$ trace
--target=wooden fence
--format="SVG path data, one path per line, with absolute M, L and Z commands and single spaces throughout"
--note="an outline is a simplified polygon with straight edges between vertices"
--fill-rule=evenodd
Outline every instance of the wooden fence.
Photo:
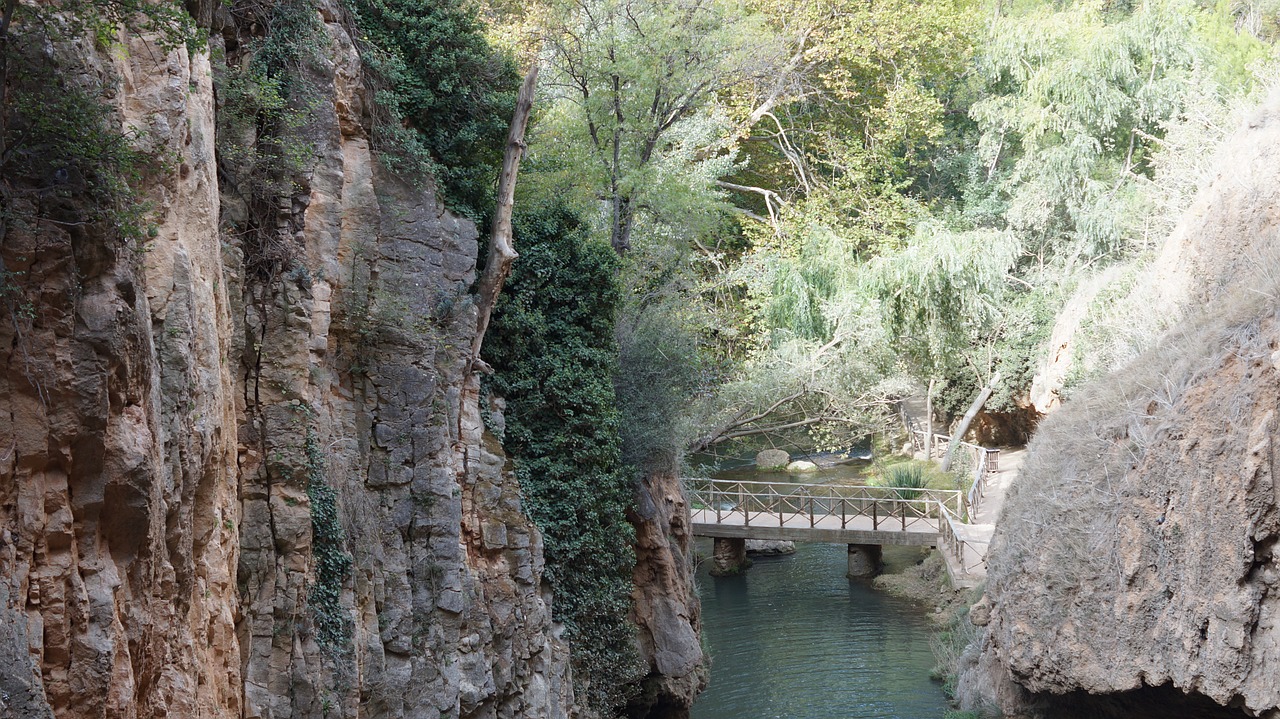
M 972 443 L 960 441 L 957 451 L 955 463 L 961 470 L 970 473 L 973 481 L 966 495 L 966 512 L 957 512 L 957 516 L 971 519 L 977 512 L 985 492 L 987 478 L 998 470 L 1000 449 L 996 448 L 988 448 Z M 913 448 L 918 452 L 923 452 L 926 432 L 917 419 L 908 412 L 900 401 L 898 405 L 899 416 L 910 437 Z M 950 435 L 934 432 L 931 448 L 932 458 L 939 458 L 945 455 L 952 440 Z
M 946 512 L 960 514 L 964 500 L 959 490 L 944 490 L 814 484 L 799 484 L 703 479 L 688 479 L 687 484 L 694 507 L 714 514 L 716 523 L 742 523 L 746 526 L 794 526 L 798 516 L 805 519 L 811 527 L 817 527 L 829 519 L 838 520 L 841 529 L 849 528 L 855 520 L 870 519 L 872 530 L 895 531 L 934 531 Z
M 987 543 L 972 541 L 963 537 L 963 529 L 957 528 L 965 526 L 950 512 L 943 508 L 943 517 L 938 526 L 939 544 L 958 565 L 959 574 L 985 576 L 986 564 Z

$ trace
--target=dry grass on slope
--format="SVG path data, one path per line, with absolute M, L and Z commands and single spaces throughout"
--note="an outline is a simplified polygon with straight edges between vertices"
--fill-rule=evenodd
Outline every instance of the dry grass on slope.
M 1185 400 L 1189 392 L 1231 363 L 1264 361 L 1270 366 L 1280 319 L 1280 255 L 1258 264 L 1254 279 L 1220 299 L 1220 303 L 1198 317 L 1180 323 L 1129 366 L 1085 387 L 1064 407 L 1044 420 L 1032 441 L 1022 473 L 1010 489 L 990 557 L 989 585 L 996 591 L 1028 577 L 1043 577 L 1042 591 L 1069 593 L 1086 584 L 1092 592 L 1114 589 L 1123 576 L 1116 532 L 1122 514 L 1129 512 L 1143 482 L 1153 481 L 1152 468 L 1143 464 L 1150 448 L 1161 441 L 1178 440 L 1187 422 Z M 1249 434 L 1248 402 L 1226 402 L 1224 416 L 1213 418 L 1227 447 L 1245 447 Z

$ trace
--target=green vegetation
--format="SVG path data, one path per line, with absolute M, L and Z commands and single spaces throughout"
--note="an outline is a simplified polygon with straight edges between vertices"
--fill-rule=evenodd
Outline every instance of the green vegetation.
M 101 101 L 101 88 L 89 83 L 77 84 L 72 69 L 25 58 L 10 71 L 3 167 L 5 177 L 32 185 L 32 190 L 6 201 L 3 219 L 7 227 L 33 228 L 44 221 L 63 228 L 88 226 L 108 239 L 139 242 L 146 238 L 147 208 L 133 188 L 145 172 L 159 163 L 134 147 L 140 133 L 122 131 L 114 121 L 112 108 Z
M 259 28 L 262 33 L 214 64 L 215 89 L 220 106 L 217 116 L 217 151 L 220 170 L 230 181 L 226 188 L 240 196 L 248 211 L 243 226 L 232 229 L 242 237 L 246 264 L 253 275 L 267 280 L 294 269 L 299 249 L 289 234 L 279 232 L 277 218 L 282 201 L 298 192 L 315 150 L 307 135 L 308 106 L 316 98 L 305 71 L 319 60 L 322 29 L 316 11 L 303 0 L 284 0 L 274 4 L 237 4 L 231 11 L 242 26 Z
M 93 37 L 100 46 L 111 47 L 121 29 L 150 34 L 157 49 L 164 52 L 185 44 L 198 48 L 203 42 L 190 15 L 177 3 L 130 0 L 73 0 L 36 4 L 6 1 L 0 11 L 0 177 L 0 243 L 11 229 L 30 230 L 43 224 L 119 242 L 140 243 L 147 235 L 147 206 L 133 189 L 144 173 L 162 166 L 165 158 L 151 156 L 137 148 L 145 142 L 141 129 L 121 130 L 98 78 L 75 53 L 50 54 L 49 46 L 74 38 Z M 13 276 L 0 266 L 6 288 L 13 289 Z
M 928 485 L 928 479 L 923 468 L 916 464 L 899 464 L 888 468 L 884 476 L 885 486 L 896 489 L 896 492 L 900 498 L 909 500 L 917 498 Z
M 959 672 L 961 657 L 976 636 L 977 629 L 969 620 L 968 606 L 966 605 L 952 611 L 948 616 L 945 628 L 931 639 L 931 647 L 937 661 L 932 673 L 934 679 L 942 681 L 944 693 L 950 698 L 954 698 L 956 680 Z
M 661 3 L 644 0 L 550 1 L 522 12 L 493 3 L 497 36 L 535 18 L 552 17 L 543 56 L 543 81 L 523 180 L 531 197 L 564 201 L 626 260 L 619 276 L 626 299 L 622 328 L 664 326 L 664 335 L 682 337 L 666 363 L 687 376 L 680 420 L 695 449 L 751 448 L 754 441 L 843 449 L 874 433 L 889 421 L 888 402 L 933 379 L 942 411 L 957 416 L 997 371 L 1002 375 L 989 409 L 1017 413 L 1057 312 L 1077 286 L 1109 268 L 1145 262 L 1198 185 L 1197 170 L 1221 134 L 1218 124 L 1236 103 L 1261 92 L 1266 63 L 1273 60 L 1277 12 L 1271 6 L 1168 0 L 1106 5 L 1026 1 L 993 7 L 984 2 L 880 0 L 847 7 L 816 1 Z M 1102 336 L 1104 355 L 1125 354 L 1123 332 Z M 622 412 L 647 402 L 647 394 L 622 391 Z
M 591 238 L 580 218 L 562 207 L 552 205 L 517 217 L 514 234 L 521 254 L 495 312 L 485 351 L 497 371 L 491 386 L 507 399 L 505 446 L 513 457 L 529 515 L 544 533 L 547 577 L 556 591 L 555 613 L 567 625 L 578 686 L 587 690 L 578 698 L 605 717 L 626 703 L 635 681 L 646 671 L 635 653 L 635 627 L 629 621 L 634 534 L 626 515 L 634 500 L 635 469 L 623 463 L 617 400 L 612 382 L 619 364 L 613 328 L 620 297 L 616 278 L 619 262 L 606 243 Z
M 442 0 L 350 0 L 362 35 L 362 58 L 382 82 L 375 95 L 375 142 L 391 165 L 411 179 L 432 176 L 439 182 L 452 207 L 478 218 L 486 215 L 492 207 L 494 184 L 519 80 L 512 62 L 492 49 L 484 38 L 475 7 Z
M 307 491 L 310 503 L 313 555 L 315 562 L 315 579 L 310 589 L 307 600 L 315 628 L 315 637 L 319 645 L 331 651 L 339 652 L 350 648 L 352 629 L 351 624 L 341 604 L 342 588 L 350 573 L 352 558 L 344 549 L 344 533 L 338 516 L 337 493 L 327 480 L 325 474 L 325 457 L 314 429 L 307 427 L 304 445 L 307 474 Z

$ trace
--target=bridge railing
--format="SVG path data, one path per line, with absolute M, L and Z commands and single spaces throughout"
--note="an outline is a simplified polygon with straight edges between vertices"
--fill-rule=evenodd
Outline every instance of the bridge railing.
M 962 574 L 980 574 L 985 575 L 986 567 L 986 553 L 987 547 L 985 542 L 979 543 L 964 538 L 957 529 L 957 525 L 963 525 L 950 511 L 944 510 L 942 521 L 938 523 L 939 545 L 944 548 L 958 564 Z
M 746 526 L 783 525 L 799 515 L 806 517 L 813 528 L 829 518 L 838 519 L 842 529 L 848 528 L 853 521 L 862 518 L 870 519 L 873 530 L 902 531 L 926 529 L 933 532 L 945 512 L 961 512 L 963 498 L 959 490 L 944 490 L 812 484 L 793 484 L 727 480 L 689 479 L 688 484 L 692 502 L 715 514 L 716 522 L 741 522 Z

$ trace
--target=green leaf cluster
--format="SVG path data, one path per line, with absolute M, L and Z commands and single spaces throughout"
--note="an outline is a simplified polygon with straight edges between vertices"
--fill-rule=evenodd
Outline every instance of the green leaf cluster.
M 540 128 L 533 138 L 533 164 L 567 169 L 584 207 L 601 199 L 607 207 L 598 228 L 620 253 L 631 251 L 631 236 L 650 242 L 670 241 L 672 234 L 683 241 L 724 210 L 721 193 L 713 183 L 733 170 L 732 119 L 715 100 L 747 76 L 754 76 L 769 65 L 761 60 L 776 51 L 757 19 L 740 3 L 727 0 L 656 2 L 649 0 L 592 0 L 581 2 L 555 0 L 552 8 L 559 18 L 548 43 Z
M 634 532 L 626 517 L 635 495 L 635 471 L 622 461 L 618 405 L 613 383 L 619 358 L 613 328 L 620 295 L 616 278 L 618 260 L 608 245 L 590 238 L 581 219 L 561 205 L 552 204 L 518 214 L 513 228 L 520 255 L 497 305 L 484 350 L 497 371 L 490 386 L 507 400 L 504 446 L 513 457 L 528 513 L 544 534 L 547 577 L 555 591 L 554 613 L 566 624 L 582 700 L 602 715 L 610 715 L 627 701 L 632 685 L 644 671 L 635 652 L 635 627 L 628 621 L 634 553 Z
M 308 426 L 304 441 L 307 475 L 307 492 L 310 504 L 315 579 L 309 591 L 307 601 L 315 627 L 315 636 L 318 643 L 330 651 L 340 651 L 351 646 L 352 625 L 341 604 L 342 589 L 350 573 L 353 558 L 344 550 L 345 536 L 338 514 L 337 493 L 325 477 L 326 464 L 324 454 L 314 429 Z
M 477 218 L 489 212 L 519 78 L 512 61 L 489 46 L 474 6 L 444 0 L 351 0 L 350 6 L 356 15 L 365 63 L 384 84 L 375 94 L 378 116 L 373 138 L 393 166 L 411 176 L 423 172 L 435 175 L 452 207 Z

